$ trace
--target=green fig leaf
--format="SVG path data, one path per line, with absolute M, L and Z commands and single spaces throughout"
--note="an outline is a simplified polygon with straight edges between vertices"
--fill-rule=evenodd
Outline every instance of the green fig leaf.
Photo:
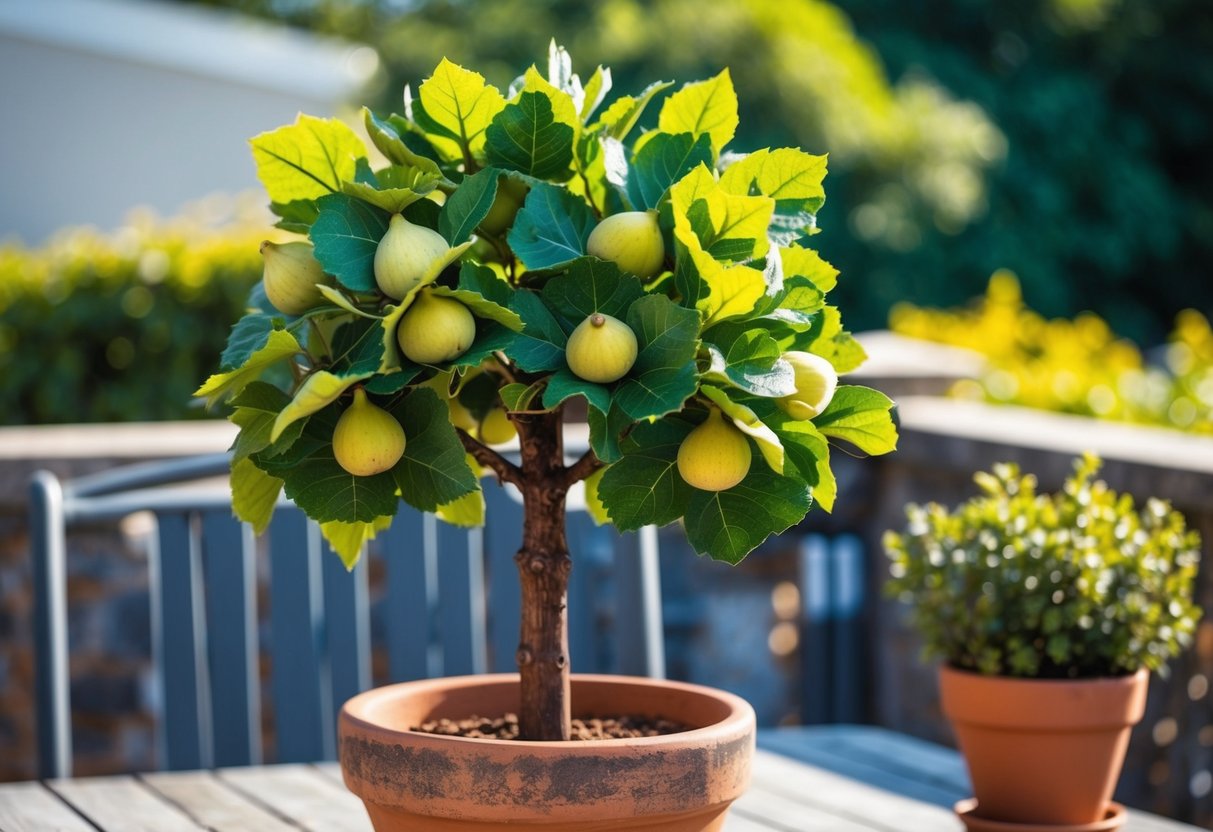
M 594 313 L 600 313 L 622 320 L 631 304 L 646 294 L 641 281 L 630 275 L 624 275 L 614 263 L 586 256 L 573 261 L 566 272 L 549 280 L 542 291 L 543 298 L 549 307 L 563 315 L 573 327 Z
M 455 245 L 466 241 L 489 213 L 498 190 L 498 181 L 502 171 L 493 168 L 486 168 L 464 179 L 443 205 L 439 215 L 438 231 L 450 244 Z
M 476 156 L 484 149 L 487 128 L 505 106 L 505 100 L 497 88 L 486 83 L 480 74 L 463 68 L 444 58 L 431 76 L 422 83 L 418 90 L 419 101 L 414 102 L 414 115 L 417 122 L 426 132 L 435 146 L 449 157 Z
M 630 201 L 638 209 L 655 209 L 670 186 L 701 165 L 712 165 L 713 153 L 710 136 L 705 133 L 697 137 L 688 132 L 673 135 L 662 133 L 655 134 L 635 155 L 627 181 L 627 190 Z
M 451 423 L 447 405 L 434 391 L 420 386 L 409 394 L 390 411 L 404 427 L 406 438 L 405 454 L 391 472 L 405 501 L 419 510 L 431 512 L 479 489 L 478 479 L 468 465 L 464 447 Z
M 574 128 L 556 119 L 551 98 L 542 91 L 521 92 L 515 103 L 508 104 L 500 111 L 486 130 L 486 154 L 490 164 L 542 179 L 562 179 L 573 161 Z
M 703 134 L 709 135 L 714 152 L 718 154 L 732 139 L 739 124 L 738 103 L 728 68 L 707 81 L 688 83 L 664 101 L 658 120 L 658 130 L 673 134 L 689 132 L 697 136 Z
M 328 274 L 334 275 L 343 286 L 354 292 L 368 292 L 377 290 L 374 272 L 374 257 L 379 242 L 387 231 L 390 215 L 385 211 L 346 194 L 332 194 L 317 200 L 320 212 L 309 233 L 314 255 Z
M 220 357 L 220 369 L 226 371 L 234 370 L 245 364 L 253 354 L 264 347 L 275 329 L 281 329 L 282 316 L 258 311 L 248 313 L 238 320 L 232 329 L 225 349 Z
M 727 383 L 753 395 L 772 398 L 790 395 L 795 392 L 794 372 L 789 364 L 781 359 L 782 351 L 775 339 L 762 330 L 746 328 L 717 343 L 704 342 L 711 361 L 704 377 L 714 381 Z M 722 328 L 715 328 L 710 335 L 715 336 Z
M 850 333 L 843 329 L 840 313 L 836 307 L 827 304 L 814 319 L 810 328 L 796 339 L 796 343 L 792 348 L 805 350 L 820 355 L 830 361 L 840 375 L 852 371 L 861 365 L 867 356 L 863 348 Z
M 779 218 L 777 229 L 802 235 L 826 200 L 823 182 L 827 172 L 827 157 L 811 155 L 793 147 L 773 150 L 760 150 L 745 156 L 727 167 L 720 178 L 721 186 L 731 193 L 745 196 L 756 192 L 775 199 L 774 217 Z
M 812 283 L 823 295 L 833 289 L 837 283 L 838 270 L 822 259 L 816 250 L 795 246 L 779 248 L 782 265 L 782 270 L 786 279 L 795 276 L 803 277 Z
M 195 391 L 194 395 L 207 398 L 209 407 L 225 396 L 231 396 L 237 394 L 249 383 L 255 380 L 270 366 L 303 352 L 302 348 L 294 336 L 286 331 L 275 329 L 269 333 L 263 345 L 251 353 L 239 368 L 212 375 Z
M 841 385 L 836 388 L 834 395 L 826 409 L 813 420 L 814 425 L 824 435 L 847 441 L 866 453 L 873 455 L 884 455 L 896 449 L 897 431 L 892 417 L 893 401 L 881 392 L 866 387 L 850 385 Z
M 698 384 L 694 359 L 698 350 L 699 317 L 696 312 L 679 306 L 665 296 L 650 294 L 632 303 L 626 321 L 637 337 L 639 350 L 636 361 L 629 373 L 618 384 L 612 400 L 634 421 L 661 416 L 679 410 L 688 397 L 694 394 Z
M 510 356 L 525 372 L 549 372 L 565 367 L 564 348 L 567 341 L 567 335 L 554 315 L 536 292 L 524 289 L 516 291 L 513 300 L 513 310 L 518 313 L 524 324 L 523 331 L 518 334 L 510 351 Z
M 679 518 L 686 511 L 694 489 L 683 480 L 677 469 L 677 456 L 679 447 L 691 429 L 691 425 L 678 420 L 667 419 L 638 425 L 624 442 L 622 456 L 607 469 L 598 488 L 598 495 L 615 525 L 622 531 L 638 529 L 646 525 L 665 525 Z
M 613 400 L 610 408 L 605 413 L 595 408 L 589 408 L 587 419 L 590 431 L 590 444 L 597 457 L 605 463 L 610 464 L 618 460 L 622 454 L 620 443 L 623 435 L 634 422 Z
M 658 81 L 650 84 L 638 96 L 622 96 L 609 106 L 597 123 L 606 129 L 610 136 L 622 142 L 635 126 L 649 103 L 660 93 L 673 86 L 673 82 Z
M 786 454 L 786 461 L 809 486 L 815 503 L 831 513 L 837 497 L 837 484 L 830 465 L 830 451 L 828 441 L 810 421 L 792 419 L 780 410 L 765 418 L 780 438 Z M 792 473 L 785 467 L 785 475 Z
M 562 368 L 549 377 L 548 383 L 543 399 L 543 406 L 548 409 L 553 409 L 569 398 L 579 395 L 583 396 L 590 405 L 604 412 L 609 409 L 611 397 L 609 387 L 582 379 L 566 368 Z
M 733 488 L 719 492 L 693 490 L 685 516 L 685 526 L 688 540 L 697 552 L 735 565 L 771 535 L 781 533 L 802 520 L 811 506 L 812 500 L 808 486 L 792 478 L 784 477 L 754 466 L 744 480 Z
M 301 420 L 296 422 L 275 441 L 271 440 L 272 427 L 277 416 L 290 402 L 290 397 L 277 387 L 261 381 L 253 381 L 230 401 L 234 409 L 229 419 L 241 428 L 232 447 L 234 463 L 255 454 L 264 452 L 271 456 L 287 450 L 299 436 L 305 423 Z
M 538 184 L 532 187 L 516 217 L 508 236 L 508 244 L 529 271 L 551 269 L 568 263 L 584 255 L 586 242 L 596 223 L 593 214 L 583 199 L 561 188 L 548 184 Z
M 389 121 L 380 119 L 368 108 L 364 107 L 362 113 L 365 128 L 373 143 L 388 160 L 397 165 L 403 165 L 419 169 L 423 173 L 442 178 L 442 172 L 437 162 L 410 149 L 402 139 L 400 131 Z
M 453 289 L 442 286 L 436 286 L 431 290 L 434 295 L 456 299 L 470 310 L 476 317 L 497 322 L 508 329 L 517 332 L 523 330 L 523 323 L 521 318 L 516 312 L 485 297 L 478 292 L 466 289 Z
M 284 484 L 282 480 L 263 471 L 250 459 L 245 457 L 233 461 L 230 473 L 230 482 L 233 512 L 238 519 L 251 525 L 255 533 L 260 535 L 267 529 Z

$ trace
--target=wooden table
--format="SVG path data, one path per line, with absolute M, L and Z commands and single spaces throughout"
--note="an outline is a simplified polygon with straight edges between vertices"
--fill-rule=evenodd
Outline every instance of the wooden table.
M 751 789 L 733 805 L 725 832 L 906 832 L 959 832 L 961 825 L 948 807 L 970 793 L 962 759 L 953 751 L 878 728 L 835 726 L 761 731 Z M 172 772 L 40 782 L 0 784 L 0 832 L 299 832 L 370 832 L 371 828 L 360 802 L 345 790 L 335 763 L 308 765 L 276 765 L 202 772 Z M 1125 828 L 1130 832 L 1179 832 L 1196 828 L 1135 811 Z

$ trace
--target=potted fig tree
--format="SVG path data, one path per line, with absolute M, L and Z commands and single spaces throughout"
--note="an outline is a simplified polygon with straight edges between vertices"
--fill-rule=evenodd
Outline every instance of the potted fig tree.
M 974 477 L 983 493 L 951 511 L 937 504 L 909 506 L 907 530 L 886 533 L 885 545 L 891 560 L 890 592 L 910 605 L 910 620 L 924 638 L 926 654 L 944 659 L 939 675 L 943 711 L 951 722 L 970 771 L 977 800 L 958 803 L 957 811 L 970 829 L 1114 829 L 1124 823 L 1124 808 L 1111 802 L 1133 725 L 1144 716 L 1149 671 L 1158 671 L 1192 639 L 1200 613 L 1191 600 L 1201 550 L 1197 532 L 1187 530 L 1183 516 L 1154 498 L 1138 511 L 1131 495 L 1119 495 L 1095 477 L 1101 462 L 1090 453 L 1075 462 L 1074 472 L 1057 494 L 1037 494 L 1034 478 L 1008 463 Z
M 630 829 L 714 829 L 747 780 L 754 714 L 742 700 L 706 688 L 644 680 L 570 677 L 565 608 L 571 563 L 565 532 L 565 497 L 582 480 L 596 518 L 626 530 L 681 521 L 695 550 L 729 564 L 800 520 L 815 502 L 829 510 L 836 494 L 829 458 L 830 440 L 845 440 L 874 455 L 896 444 L 889 399 L 874 390 L 835 383 L 864 357 L 825 298 L 838 274 L 808 245 L 824 195 L 825 158 L 790 149 L 725 154 L 739 121 L 729 72 L 672 92 L 661 82 L 602 107 L 612 81 L 601 66 L 583 84 L 565 52 L 553 45 L 545 74 L 532 67 L 503 93 L 478 74 L 444 60 L 416 91 L 405 89 L 403 114 L 362 113 L 376 155 L 342 122 L 306 117 L 251 141 L 280 229 L 302 235 L 292 242 L 264 244 L 265 278 L 201 396 L 230 402 L 238 426 L 231 480 L 236 512 L 261 529 L 281 491 L 314 519 L 348 565 L 392 518 L 400 500 L 455 524 L 483 522 L 482 472 L 517 487 L 524 501 L 523 537 L 517 559 L 523 589 L 517 676 L 425 681 L 383 688 L 352 699 L 342 714 L 340 755 L 347 784 L 365 800 L 376 828 L 477 828 L 621 823 Z M 569 741 L 572 715 L 609 711 L 680 722 L 682 733 L 597 743 Z M 472 739 L 419 732 L 422 722 L 516 709 L 520 739 Z M 584 400 L 590 447 L 566 460 L 562 426 L 570 399 Z

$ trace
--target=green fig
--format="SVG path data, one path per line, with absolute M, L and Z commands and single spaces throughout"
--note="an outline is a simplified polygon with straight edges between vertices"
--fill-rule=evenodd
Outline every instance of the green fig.
M 417 364 L 436 364 L 448 362 L 463 354 L 471 345 L 476 333 L 475 319 L 466 306 L 454 299 L 435 295 L 429 291 L 421 291 L 402 317 L 397 330 L 397 341 L 405 356 Z
M 597 383 L 611 383 L 623 377 L 635 363 L 638 352 L 637 338 L 631 328 L 617 319 L 601 313 L 593 313 L 578 325 L 570 336 L 566 346 L 566 360 L 571 371 L 580 378 Z
M 746 435 L 731 423 L 726 421 L 719 410 L 713 408 L 705 421 L 691 431 L 682 442 L 677 453 L 677 466 L 680 475 L 688 484 L 698 489 L 715 492 L 729 489 L 741 482 L 749 472 L 752 456 L 750 445 Z
M 815 354 L 799 351 L 791 351 L 783 354 L 783 358 L 791 364 L 794 371 L 796 392 L 776 400 L 776 404 L 795 419 L 806 420 L 813 419 L 824 411 L 832 399 L 837 385 L 837 373 L 828 360 Z
M 378 244 L 374 260 L 374 274 L 380 290 L 390 298 L 401 300 L 420 283 L 432 266 L 449 252 L 450 247 L 446 240 L 436 231 L 410 222 L 398 213 L 391 218 L 388 230 Z
M 525 199 L 528 189 L 524 183 L 509 177 L 502 177 L 499 181 L 497 192 L 488 213 L 479 225 L 479 229 L 492 236 L 499 236 L 513 225 L 514 220 Z
M 322 266 L 314 257 L 312 244 L 305 242 L 291 242 L 276 244 L 267 240 L 261 243 L 260 250 L 264 260 L 263 285 L 268 300 L 277 309 L 287 315 L 298 315 L 319 304 L 324 299 L 316 284 L 330 284 L 332 279 L 324 273 Z
M 454 427 L 458 428 L 470 433 L 476 429 L 477 425 L 477 421 L 468 408 L 461 403 L 457 397 L 453 397 L 447 400 L 451 422 Z
M 406 442 L 404 431 L 396 419 L 386 411 L 368 401 L 365 391 L 361 386 L 354 391 L 354 402 L 339 418 L 332 437 L 334 455 L 339 465 L 349 473 L 358 476 L 369 476 L 389 470 L 400 460 L 404 453 Z
M 516 428 L 503 408 L 495 407 L 488 412 L 479 427 L 479 439 L 486 444 L 493 445 L 503 444 L 512 440 L 517 436 Z
M 587 242 L 587 253 L 601 259 L 612 261 L 623 271 L 644 279 L 654 277 L 662 271 L 665 255 L 663 239 L 655 211 L 635 211 L 615 214 L 604 219 L 591 233 Z

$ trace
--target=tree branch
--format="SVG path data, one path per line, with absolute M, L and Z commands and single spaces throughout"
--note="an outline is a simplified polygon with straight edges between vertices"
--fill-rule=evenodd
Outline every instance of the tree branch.
M 568 486 L 585 479 L 604 466 L 591 448 L 571 466 L 565 469 L 566 482 Z
M 509 482 L 521 487 L 523 478 L 521 469 L 496 451 L 476 440 L 463 430 L 457 428 L 456 431 L 466 451 L 472 455 L 479 464 L 494 471 L 499 481 Z

